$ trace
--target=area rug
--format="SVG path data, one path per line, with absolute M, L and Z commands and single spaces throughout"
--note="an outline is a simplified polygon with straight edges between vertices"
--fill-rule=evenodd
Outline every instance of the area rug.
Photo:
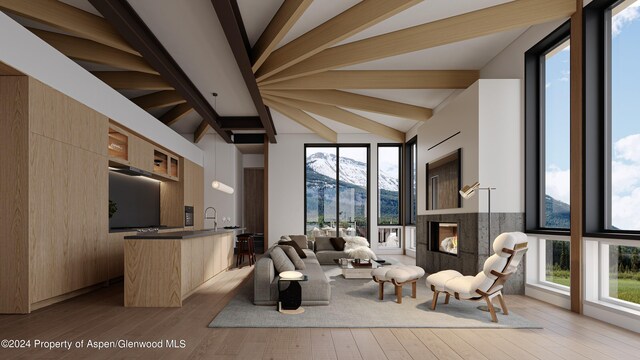
M 389 283 L 385 288 L 385 300 L 378 301 L 378 284 L 369 279 L 344 279 L 341 274 L 341 269 L 335 266 L 322 266 L 331 283 L 332 295 L 330 306 L 306 306 L 304 314 L 294 315 L 279 314 L 275 306 L 257 306 L 252 304 L 253 292 L 253 281 L 247 281 L 236 295 L 208 326 L 214 328 L 259 328 L 263 327 L 274 328 L 405 328 L 541 328 L 539 325 L 511 312 L 508 316 L 498 313 L 499 324 L 491 322 L 489 313 L 478 310 L 480 302 L 458 301 L 452 298 L 448 305 L 443 304 L 444 294 L 435 312 L 430 309 L 430 304 L 433 294 L 427 287 L 423 278 L 418 281 L 417 299 L 411 298 L 411 286 L 405 286 L 402 305 L 395 302 L 394 287 Z

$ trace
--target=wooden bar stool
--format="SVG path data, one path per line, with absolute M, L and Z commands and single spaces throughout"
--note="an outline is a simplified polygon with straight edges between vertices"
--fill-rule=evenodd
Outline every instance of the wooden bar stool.
M 244 262 L 244 256 L 247 255 L 249 262 L 250 266 L 254 264 L 256 260 L 255 253 L 253 237 L 253 233 L 245 233 L 237 236 L 237 241 L 236 245 L 237 249 L 236 262 L 236 267 L 240 267 Z

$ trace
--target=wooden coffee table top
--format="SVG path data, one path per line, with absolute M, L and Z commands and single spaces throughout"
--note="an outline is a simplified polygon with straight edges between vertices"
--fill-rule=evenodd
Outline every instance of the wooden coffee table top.
M 349 261 L 347 267 L 342 269 L 342 273 L 345 279 L 367 279 L 371 278 L 371 271 L 381 266 L 381 265 L 373 260 L 370 260 L 372 265 L 369 267 L 357 267 L 353 266 L 352 261 Z

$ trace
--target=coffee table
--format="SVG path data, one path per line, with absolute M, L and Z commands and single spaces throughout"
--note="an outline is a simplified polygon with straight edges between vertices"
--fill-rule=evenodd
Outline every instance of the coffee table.
M 381 265 L 373 260 L 370 260 L 372 265 L 371 267 L 357 267 L 353 266 L 352 260 L 349 260 L 347 267 L 342 267 L 342 274 L 345 279 L 372 279 L 371 271 L 381 266 Z

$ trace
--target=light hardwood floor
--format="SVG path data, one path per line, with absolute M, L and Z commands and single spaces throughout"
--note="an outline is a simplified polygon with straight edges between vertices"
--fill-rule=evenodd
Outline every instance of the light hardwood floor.
M 14 350 L 0 349 L 0 359 L 25 358 L 76 359 L 80 358 L 103 359 L 264 359 L 549 359 L 591 359 L 595 360 L 640 359 L 640 335 L 522 296 L 506 296 L 513 311 L 542 325 L 544 329 L 536 330 L 492 329 L 312 329 L 308 328 L 254 329 L 211 329 L 206 326 L 235 294 L 238 286 L 244 281 L 251 281 L 252 267 L 233 269 L 217 276 L 210 284 L 187 299 L 182 308 L 124 308 L 121 283 L 36 311 L 28 315 L 0 315 L 0 339 L 26 339 L 55 340 L 90 340 L 111 341 L 120 339 L 152 341 L 172 339 L 186 339 L 185 349 L 123 349 L 95 350 L 91 349 L 57 350 L 28 349 Z

